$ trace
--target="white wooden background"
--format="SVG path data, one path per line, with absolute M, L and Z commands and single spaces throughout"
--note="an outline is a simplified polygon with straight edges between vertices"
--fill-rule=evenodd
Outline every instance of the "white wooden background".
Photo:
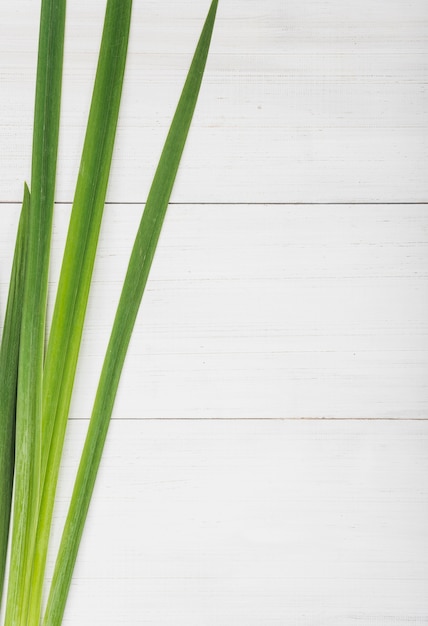
M 403 626 L 428 624 L 428 29 L 428 3 L 424 0 L 222 0 L 200 99 L 125 368 L 64 623 L 70 626 L 124 625 L 189 626 Z M 126 82 L 113 170 L 70 424 L 54 534 L 57 543 L 125 266 L 153 172 L 210 0 L 135 0 Z M 29 177 L 36 45 L 39 1 L 15 0 L 0 7 L 0 308 L 2 318 L 23 180 Z M 104 0 L 68 0 L 63 111 L 51 277 L 54 291 L 80 154 L 103 17 Z

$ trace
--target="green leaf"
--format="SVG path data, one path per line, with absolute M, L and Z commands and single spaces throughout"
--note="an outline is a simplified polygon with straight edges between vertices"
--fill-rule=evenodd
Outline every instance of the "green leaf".
M 19 351 L 24 290 L 26 245 L 28 236 L 28 225 L 30 198 L 27 184 L 24 188 L 24 196 L 18 229 L 9 287 L 9 291 L 0 351 L 0 500 L 0 604 L 2 596 L 7 552 L 12 496 L 15 450 L 15 425 Z
M 98 64 L 86 134 L 55 305 L 45 364 L 43 386 L 43 435 L 42 474 L 43 485 L 36 543 L 36 550 L 31 587 L 30 624 L 39 624 L 43 579 L 57 482 L 75 373 L 102 217 L 111 163 L 125 69 L 131 16 L 132 0 L 109 0 L 107 4 Z
M 27 259 L 19 363 L 16 430 L 15 486 L 11 560 L 5 626 L 27 626 L 28 596 L 37 520 L 40 486 L 41 444 L 42 374 L 44 349 L 48 272 L 58 141 L 65 16 L 65 0 L 43 0 L 41 10 L 33 138 L 31 192 Z
M 99 465 L 122 369 L 128 345 L 147 279 L 188 132 L 199 92 L 212 34 L 218 1 L 214 0 L 211 5 L 160 160 L 150 191 L 132 252 L 103 367 L 79 469 L 57 559 L 43 626 L 59 626 L 62 619 L 77 553 Z

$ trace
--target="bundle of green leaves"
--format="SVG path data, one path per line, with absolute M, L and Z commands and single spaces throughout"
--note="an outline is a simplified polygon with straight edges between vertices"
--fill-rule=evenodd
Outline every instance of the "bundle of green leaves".
M 73 386 L 109 176 L 123 84 L 131 18 L 132 0 L 108 0 L 89 117 L 49 336 L 45 337 L 50 250 L 58 144 L 66 4 L 65 0 L 42 0 L 40 23 L 30 189 L 25 184 L 0 350 L 0 595 L 6 602 L 4 626 L 57 626 L 62 623 L 69 587 L 101 457 L 127 348 L 147 280 L 199 92 L 213 30 L 218 1 L 212 1 L 156 171 L 133 247 L 102 370 L 46 605 L 42 606 L 46 559 L 57 483 Z

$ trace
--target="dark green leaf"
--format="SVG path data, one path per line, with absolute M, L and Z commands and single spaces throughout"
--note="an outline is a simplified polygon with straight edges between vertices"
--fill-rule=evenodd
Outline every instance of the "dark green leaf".
M 28 233 L 28 224 L 30 200 L 28 188 L 25 184 L 23 202 L 17 235 L 8 295 L 7 306 L 0 350 L 0 499 L 0 602 L 2 597 L 8 541 L 12 496 L 15 452 L 15 431 L 19 349 L 24 291 L 25 267 L 25 256 Z
M 41 9 L 32 154 L 31 199 L 25 284 L 19 362 L 16 429 L 15 486 L 11 560 L 5 626 L 27 626 L 28 599 L 39 503 L 41 456 L 41 440 L 42 376 L 44 349 L 49 259 L 58 143 L 65 19 L 65 0 L 43 0 Z

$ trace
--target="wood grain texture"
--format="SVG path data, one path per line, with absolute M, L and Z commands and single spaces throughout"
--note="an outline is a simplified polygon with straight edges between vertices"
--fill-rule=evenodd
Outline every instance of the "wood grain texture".
M 426 98 L 428 7 L 423 0 L 384 2 L 361 1 L 356 8 L 352 1 L 284 0 L 235 0 L 221 3 L 203 89 L 173 199 L 182 202 L 390 202 L 425 201 L 427 197 L 428 116 Z M 121 202 L 142 202 L 145 198 L 207 6 L 198 0 L 176 3 L 169 1 L 135 3 L 128 70 L 109 200 Z M 23 179 L 28 176 L 32 117 L 35 52 L 38 3 L 19 0 L 3 10 L 0 31 L 1 52 L 0 137 L 0 198 L 19 201 Z M 72 198 L 95 67 L 104 2 L 69 2 L 65 65 L 63 117 L 57 199 L 70 202 Z
M 428 406 L 427 370 L 428 366 L 428 213 L 425 206 L 341 206 L 266 206 L 171 205 L 129 352 L 115 410 L 116 418 L 134 418 L 425 418 Z M 77 393 L 71 416 L 88 418 L 134 234 L 143 208 L 137 206 L 115 205 L 107 206 L 77 381 Z M 51 301 L 52 305 L 70 206 L 59 206 L 55 220 Z M 6 250 L 0 266 L 5 268 L 11 256 L 13 236 L 18 211 L 15 205 L 2 206 L 11 226 L 1 234 L 0 250 Z M 1 279 L 3 295 L 6 291 L 7 270 Z
M 64 624 L 71 626 L 154 624 L 160 626 L 389 626 L 428 625 L 428 321 L 428 109 L 425 102 L 428 73 L 428 4 L 423 0 L 286 0 L 229 0 L 221 2 L 205 79 L 168 214 L 128 356 Z M 135 2 L 125 89 L 110 187 L 72 408 L 54 532 L 57 542 L 129 254 L 148 189 L 207 7 L 201 0 Z M 2 321 L 23 181 L 29 176 L 39 2 L 18 0 L 0 8 L 0 325 Z M 68 2 L 63 113 L 53 244 L 49 311 L 52 306 L 85 127 L 105 3 L 100 0 Z
M 64 624 L 87 626 L 94 624 L 212 625 L 332 625 L 377 624 L 381 626 L 427 624 L 428 610 L 427 590 L 428 506 L 426 496 L 428 485 L 428 422 L 321 421 L 275 422 L 174 421 L 170 422 L 115 421 L 111 426 L 103 466 L 84 539 Z M 69 431 L 68 458 L 61 496 L 65 496 L 86 426 L 84 422 L 71 422 Z M 61 521 L 65 506 L 61 497 L 56 520 Z

